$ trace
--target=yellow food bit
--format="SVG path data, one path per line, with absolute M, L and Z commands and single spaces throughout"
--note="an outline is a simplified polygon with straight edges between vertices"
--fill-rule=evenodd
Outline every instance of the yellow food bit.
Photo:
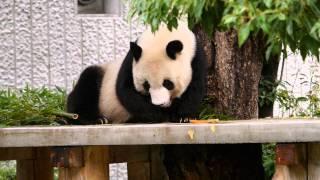
M 188 132 L 189 137 L 192 141 L 194 138 L 194 133 L 195 133 L 193 129 L 189 129 Z
M 210 128 L 213 134 L 214 132 L 215 134 L 216 129 L 214 125 L 210 127 Z
M 213 123 L 218 123 L 219 121 L 219 119 L 209 119 L 207 120 L 190 120 L 190 123 L 196 124 L 200 124 Z

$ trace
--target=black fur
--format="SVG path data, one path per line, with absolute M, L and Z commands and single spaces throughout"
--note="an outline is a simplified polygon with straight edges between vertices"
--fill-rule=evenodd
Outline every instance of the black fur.
M 139 58 L 140 59 L 142 52 L 142 48 L 134 42 L 130 42 L 130 51 L 132 52 L 133 56 L 138 63 Z
M 116 91 L 118 98 L 120 102 L 128 111 L 132 117 L 129 122 L 159 122 L 168 121 L 177 122 L 181 118 L 191 118 L 196 116 L 196 113 L 205 94 L 206 90 L 206 59 L 202 47 L 201 43 L 197 41 L 197 48 L 192 63 L 192 70 L 193 70 L 191 83 L 189 85 L 187 89 L 179 99 L 177 98 L 173 101 L 171 106 L 167 108 L 162 108 L 151 103 L 150 96 L 146 96 L 141 94 L 135 90 L 133 80 L 132 70 L 133 52 L 130 50 L 125 58 L 123 63 L 120 69 L 116 84 Z
M 78 81 L 71 93 L 69 95 L 67 101 L 67 112 L 73 113 L 77 113 L 79 115 L 79 119 L 70 121 L 69 124 L 96 124 L 100 117 L 99 104 L 99 100 L 100 92 L 104 71 L 101 67 L 97 66 L 90 66 L 82 72 Z
M 183 43 L 182 45 L 181 41 L 177 40 L 172 40 L 174 41 L 170 41 L 167 46 L 166 48 L 166 52 L 169 57 L 173 60 L 177 59 L 176 58 L 176 54 L 182 51 L 183 47 Z

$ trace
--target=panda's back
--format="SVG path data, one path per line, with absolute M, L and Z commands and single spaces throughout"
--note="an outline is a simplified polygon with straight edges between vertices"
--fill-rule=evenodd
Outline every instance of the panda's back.
M 119 59 L 111 62 L 106 63 L 100 66 L 103 68 L 105 73 L 103 78 L 100 92 L 99 103 L 99 109 L 101 114 L 109 120 L 109 123 L 121 123 L 126 122 L 129 118 L 130 116 L 126 109 L 122 106 L 118 99 L 116 92 L 116 83 L 118 75 L 119 70 L 123 61 L 123 60 Z

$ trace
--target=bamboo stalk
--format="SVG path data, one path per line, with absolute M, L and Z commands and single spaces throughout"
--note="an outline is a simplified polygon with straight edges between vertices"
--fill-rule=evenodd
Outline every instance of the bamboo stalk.
M 53 112 L 54 115 L 64 117 L 71 119 L 75 119 L 74 120 L 78 119 L 79 115 L 74 113 L 69 113 L 61 111 L 57 112 Z

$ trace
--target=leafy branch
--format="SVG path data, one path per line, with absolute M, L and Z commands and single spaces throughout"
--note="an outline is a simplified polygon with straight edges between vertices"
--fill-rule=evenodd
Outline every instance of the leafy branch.
M 216 30 L 222 31 L 234 29 L 238 31 L 238 40 L 239 46 L 244 44 L 250 35 L 255 35 L 262 32 L 267 39 L 266 56 L 267 60 L 272 55 L 280 54 L 282 49 L 288 46 L 292 52 L 300 53 L 303 58 L 309 55 L 314 55 L 319 61 L 320 37 L 320 10 L 319 8 L 320 0 L 227 0 L 199 0 L 195 1 L 185 0 L 166 0 L 162 1 L 156 0 L 130 0 L 130 17 L 137 15 L 144 23 L 151 25 L 153 32 L 157 29 L 161 22 L 167 24 L 170 29 L 177 26 L 177 20 L 187 16 L 191 28 L 196 24 L 200 24 L 207 32 L 210 36 Z

